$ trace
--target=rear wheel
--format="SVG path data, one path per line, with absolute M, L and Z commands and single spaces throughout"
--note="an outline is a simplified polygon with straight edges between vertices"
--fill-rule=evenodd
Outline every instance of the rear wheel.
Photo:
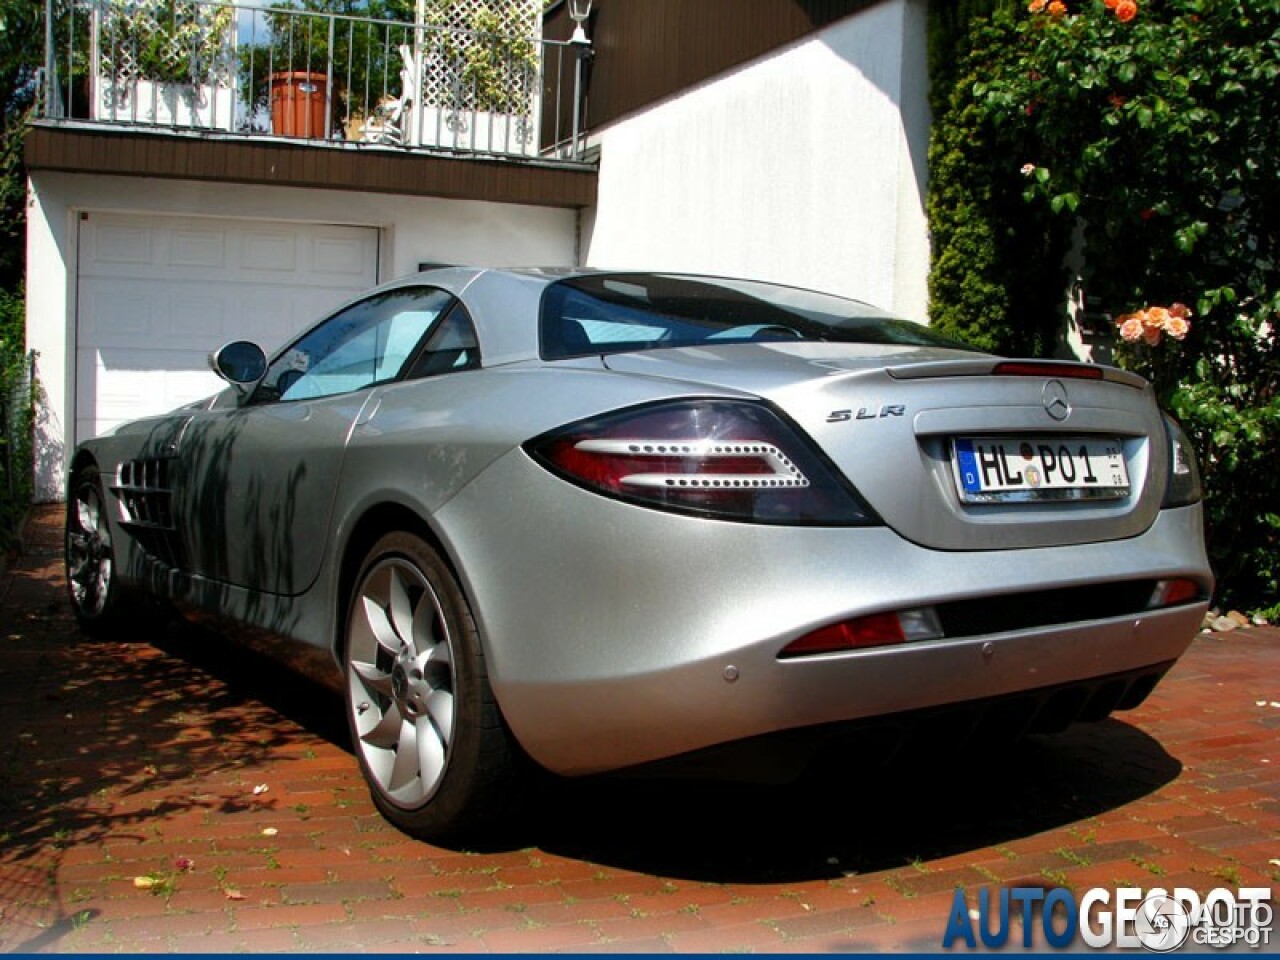
M 409 533 L 392 533 L 379 540 L 364 559 L 348 609 L 345 640 L 347 712 L 356 752 L 376 805 L 389 820 L 410 834 L 429 840 L 455 840 L 480 829 L 510 808 L 518 759 L 490 688 L 477 631 L 466 600 L 449 569 L 428 543 Z
M 118 622 L 122 604 L 121 590 L 116 581 L 115 556 L 101 483 L 95 471 L 83 468 L 73 475 L 67 506 L 65 559 L 67 580 L 74 613 L 81 626 L 90 631 L 106 629 Z

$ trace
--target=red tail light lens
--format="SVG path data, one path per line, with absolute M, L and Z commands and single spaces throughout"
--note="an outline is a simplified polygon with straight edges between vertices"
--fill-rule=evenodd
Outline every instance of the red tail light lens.
M 778 656 L 786 658 L 902 643 L 906 639 L 896 614 L 886 613 L 861 618 L 857 620 L 833 624 L 806 635 L 788 645 Z
M 943 634 L 936 612 L 932 607 L 874 614 L 826 626 L 803 636 L 787 645 L 778 655 L 781 660 L 824 653 L 839 652 L 941 638 Z
M 1100 366 L 1044 361 L 1004 361 L 997 364 L 992 371 L 994 375 L 1015 376 L 1043 376 L 1061 378 L 1101 380 L 1105 374 Z
M 1197 581 L 1187 578 L 1175 578 L 1158 581 L 1148 605 L 1150 609 L 1175 606 L 1205 599 L 1207 594 L 1203 587 Z
M 528 442 L 525 449 L 538 462 L 565 479 L 601 494 L 641 505 L 729 520 L 802 525 L 863 525 L 879 522 L 824 458 L 797 431 L 764 404 L 733 401 L 701 400 L 675 402 L 633 409 L 569 425 Z

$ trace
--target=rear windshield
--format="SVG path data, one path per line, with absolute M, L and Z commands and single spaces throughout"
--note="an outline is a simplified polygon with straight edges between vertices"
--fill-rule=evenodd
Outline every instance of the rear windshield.
M 933 332 L 923 326 L 891 316 L 857 301 L 804 290 L 751 281 L 661 274 L 601 274 L 563 280 L 548 287 L 543 295 L 540 324 L 540 348 L 543 359 L 557 359 L 675 347 L 768 341 L 810 341 L 971 348 Z

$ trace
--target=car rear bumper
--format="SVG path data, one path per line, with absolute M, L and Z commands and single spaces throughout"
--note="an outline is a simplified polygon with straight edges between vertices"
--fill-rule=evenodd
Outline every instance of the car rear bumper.
M 1142 703 L 1173 664 L 1167 662 L 1118 673 L 973 700 L 827 724 L 796 728 L 717 745 L 625 770 L 645 776 L 668 778 L 711 778 L 773 784 L 795 780 L 817 762 L 826 762 L 836 769 L 854 763 L 859 771 L 873 770 L 896 761 L 928 762 L 964 755 L 964 750 L 989 750 L 1031 734 L 1054 734 L 1079 721 L 1097 721 L 1114 711 L 1131 709 Z
M 598 497 L 551 477 L 517 453 L 495 465 L 437 515 L 449 550 L 468 562 L 460 571 L 486 644 L 491 682 L 512 731 L 535 761 L 560 774 L 584 774 L 628 767 L 770 733 L 992 698 L 1167 664 L 1182 655 L 1200 627 L 1205 602 L 1019 628 L 1001 613 L 1013 596 L 1058 589 L 1087 598 L 1090 585 L 1178 577 L 1213 582 L 1203 550 L 1199 506 L 1161 512 L 1147 532 L 1126 540 L 1062 547 L 970 553 L 928 550 L 884 528 L 784 528 L 703 520 L 635 507 Z M 859 651 L 780 660 L 777 653 L 791 641 L 823 625 L 873 612 L 964 603 L 968 635 Z M 522 498 L 495 496 L 496 490 L 523 490 Z

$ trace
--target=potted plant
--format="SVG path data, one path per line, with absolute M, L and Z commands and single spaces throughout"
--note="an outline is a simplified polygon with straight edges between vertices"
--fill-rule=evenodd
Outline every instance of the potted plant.
M 412 24 L 395 22 L 402 11 L 388 8 L 379 0 L 354 5 L 348 0 L 304 0 L 300 3 L 276 2 L 264 15 L 239 50 L 242 98 L 249 108 L 252 129 L 264 129 L 270 117 L 270 129 L 278 135 L 324 137 L 335 135 L 359 138 L 362 118 L 385 96 L 399 96 L 400 47 L 413 36 Z
M 328 18 L 316 15 L 316 6 L 299 7 L 277 2 L 264 16 L 266 35 L 241 46 L 239 53 L 243 98 L 250 107 L 255 126 L 260 126 L 263 115 L 269 117 L 271 131 L 278 135 L 317 138 L 326 138 L 333 127 L 333 119 L 326 108 L 331 101 L 328 83 L 331 52 Z

